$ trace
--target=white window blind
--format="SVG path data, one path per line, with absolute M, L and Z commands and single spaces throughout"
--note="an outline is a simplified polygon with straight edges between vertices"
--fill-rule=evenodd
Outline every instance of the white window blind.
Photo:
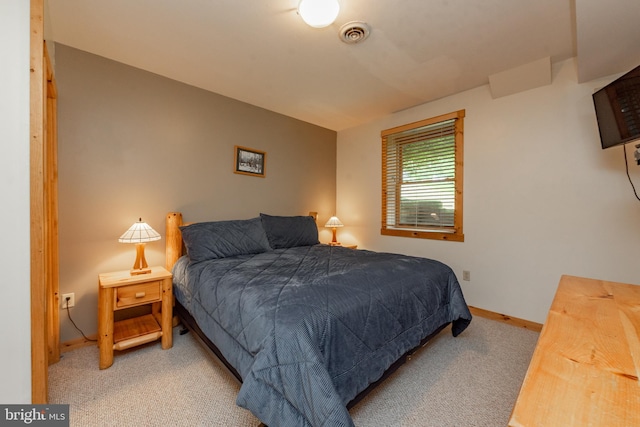
M 450 234 L 461 231 L 461 222 L 456 212 L 461 202 L 461 158 L 456 157 L 461 147 L 461 119 L 465 114 L 458 112 L 414 124 L 388 130 L 382 132 L 383 152 L 383 230 L 397 230 L 435 232 Z M 413 234 L 408 235 L 422 238 Z

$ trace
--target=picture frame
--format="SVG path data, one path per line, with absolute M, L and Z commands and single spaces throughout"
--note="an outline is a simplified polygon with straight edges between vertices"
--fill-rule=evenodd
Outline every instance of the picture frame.
M 241 146 L 234 146 L 234 173 L 265 178 L 266 169 L 266 152 Z

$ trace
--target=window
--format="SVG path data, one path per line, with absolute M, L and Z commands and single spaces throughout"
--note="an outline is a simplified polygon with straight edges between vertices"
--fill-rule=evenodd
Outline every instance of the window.
M 449 114 L 382 131 L 382 223 L 381 234 L 388 235 L 458 241 L 464 241 L 462 221 L 463 135 L 463 124 L 465 109 Z

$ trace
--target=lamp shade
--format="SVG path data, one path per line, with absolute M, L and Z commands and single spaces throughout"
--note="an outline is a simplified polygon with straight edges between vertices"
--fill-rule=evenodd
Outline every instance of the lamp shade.
M 159 240 L 162 238 L 154 229 L 144 222 L 143 223 L 141 217 L 138 222 L 134 223 L 125 233 L 120 236 L 119 242 L 124 243 L 144 243 Z
M 298 8 L 298 13 L 309 26 L 316 28 L 322 28 L 331 25 L 337 18 L 340 8 L 338 0 L 300 0 Z
M 332 228 L 341 227 L 345 226 L 341 222 L 336 216 L 332 216 L 325 225 L 325 227 L 330 227 Z

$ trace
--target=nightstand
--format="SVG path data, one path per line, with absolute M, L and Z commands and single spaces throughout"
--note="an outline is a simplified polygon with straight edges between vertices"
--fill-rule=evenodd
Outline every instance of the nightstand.
M 162 350 L 172 348 L 172 274 L 162 267 L 151 268 L 151 273 L 132 276 L 129 270 L 102 274 L 99 275 L 99 287 L 98 342 L 100 353 L 99 369 L 106 369 L 113 364 L 114 350 L 124 350 L 135 346 L 161 339 Z M 152 313 L 145 315 L 114 322 L 114 311 L 148 304 L 152 305 Z
M 357 249 L 357 245 L 343 245 L 340 243 L 329 243 L 330 246 L 340 246 L 351 249 Z

